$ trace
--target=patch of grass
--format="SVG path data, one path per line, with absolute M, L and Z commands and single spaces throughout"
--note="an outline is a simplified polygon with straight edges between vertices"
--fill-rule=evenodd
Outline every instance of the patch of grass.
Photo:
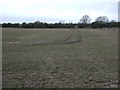
M 89 29 L 79 29 L 79 33 L 78 34 L 78 30 L 73 34 L 69 40 L 75 40 L 80 38 L 81 42 L 74 43 L 70 44 L 66 44 L 44 45 L 36 45 L 28 46 L 16 44 L 12 44 L 4 43 L 5 42 L 31 42 L 33 43 L 41 41 L 51 41 L 62 40 L 71 33 L 72 29 L 18 29 L 5 29 L 4 27 L 3 32 L 3 62 L 2 60 L 3 68 L 3 88 L 8 88 L 8 87 L 12 88 L 31 87 L 45 87 L 52 88 L 50 87 L 65 88 L 73 88 L 77 87 L 84 88 L 89 88 L 93 87 L 94 88 L 101 87 L 105 88 L 106 87 L 110 88 L 112 87 L 114 88 L 118 86 L 118 46 L 117 42 L 118 42 L 117 30 L 111 30 Z

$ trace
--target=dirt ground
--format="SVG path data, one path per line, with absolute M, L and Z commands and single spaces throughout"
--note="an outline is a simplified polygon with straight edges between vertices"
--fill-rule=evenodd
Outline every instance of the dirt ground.
M 2 33 L 3 38 L 2 51 L 2 87 L 5 88 L 23 88 L 21 87 L 28 88 L 117 88 L 118 86 L 118 30 L 116 29 L 75 29 L 73 33 L 72 34 L 73 29 L 19 29 L 7 28 L 3 28 Z M 68 37 L 70 38 L 66 41 L 63 41 Z M 46 45 L 43 43 L 47 43 Z M 70 37 L 68 36 L 71 35 Z M 74 43 L 69 43 L 72 42 Z

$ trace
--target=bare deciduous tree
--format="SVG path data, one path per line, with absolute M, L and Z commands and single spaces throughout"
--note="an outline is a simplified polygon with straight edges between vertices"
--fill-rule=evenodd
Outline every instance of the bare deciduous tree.
M 84 15 L 80 20 L 80 23 L 84 23 L 85 24 L 90 23 L 91 19 L 88 15 Z
M 97 22 L 106 23 L 109 21 L 108 17 L 106 16 L 101 16 L 97 17 L 95 21 Z

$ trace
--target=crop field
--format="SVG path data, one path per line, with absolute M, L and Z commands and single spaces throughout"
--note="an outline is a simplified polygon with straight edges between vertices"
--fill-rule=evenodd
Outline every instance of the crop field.
M 114 29 L 58 29 L 37 29 L 7 28 L 3 28 L 2 31 L 2 87 L 5 88 L 23 88 L 21 87 L 28 88 L 117 88 L 118 86 L 118 30 L 113 28 Z

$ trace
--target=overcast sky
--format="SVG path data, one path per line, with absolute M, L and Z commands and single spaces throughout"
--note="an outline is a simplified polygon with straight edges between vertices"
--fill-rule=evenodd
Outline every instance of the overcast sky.
M 0 3 L 0 14 L 2 18 L 1 22 L 9 22 L 13 23 L 20 22 L 18 23 L 27 22 L 32 22 L 36 21 L 47 22 L 52 23 L 61 21 L 70 22 L 78 22 L 83 15 L 89 15 L 93 22 L 98 16 L 106 16 L 111 20 L 118 20 L 118 1 L 120 0 L 1 0 Z

